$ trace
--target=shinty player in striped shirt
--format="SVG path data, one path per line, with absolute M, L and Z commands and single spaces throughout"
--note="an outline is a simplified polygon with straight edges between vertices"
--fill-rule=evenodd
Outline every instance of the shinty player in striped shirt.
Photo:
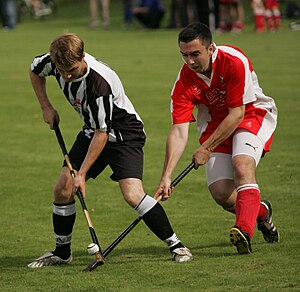
M 68 33 L 60 36 L 53 40 L 50 46 L 50 52 L 34 58 L 31 65 L 30 76 L 33 88 L 40 104 L 45 122 L 53 129 L 54 120 L 59 122 L 59 115 L 48 98 L 46 90 L 46 77 L 51 76 L 55 77 L 64 95 L 85 123 L 78 135 L 69 154 L 72 165 L 77 172 L 74 182 L 65 162 L 54 189 L 53 218 L 53 223 L 56 246 L 54 251 L 46 253 L 29 264 L 28 268 L 38 268 L 60 264 L 68 264 L 72 261 L 71 246 L 72 232 L 76 214 L 74 195 L 77 189 L 81 190 L 83 197 L 85 197 L 85 183 L 88 178 L 95 178 L 109 165 L 113 172 L 110 179 L 118 182 L 125 201 L 138 212 L 146 224 L 156 236 L 166 243 L 172 255 L 173 260 L 177 262 L 184 262 L 192 260 L 192 253 L 183 245 L 174 232 L 163 208 L 156 200 L 145 193 L 142 185 L 143 163 L 143 148 L 146 138 L 143 123 L 126 94 L 119 78 L 113 70 L 84 51 L 84 43 L 80 37 L 75 34 Z

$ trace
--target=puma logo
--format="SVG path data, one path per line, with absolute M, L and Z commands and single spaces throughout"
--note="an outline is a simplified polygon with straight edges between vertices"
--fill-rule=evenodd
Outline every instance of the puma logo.
M 248 143 L 245 143 L 245 145 L 252 147 L 256 153 L 256 149 L 257 149 L 259 148 Z

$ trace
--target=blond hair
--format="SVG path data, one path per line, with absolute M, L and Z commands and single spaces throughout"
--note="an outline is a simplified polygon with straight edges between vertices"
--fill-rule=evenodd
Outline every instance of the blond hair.
M 78 35 L 71 33 L 67 33 L 57 37 L 53 40 L 50 46 L 50 57 L 52 62 L 56 65 L 63 67 L 69 67 L 73 65 L 77 61 L 81 61 L 84 55 L 84 43 Z

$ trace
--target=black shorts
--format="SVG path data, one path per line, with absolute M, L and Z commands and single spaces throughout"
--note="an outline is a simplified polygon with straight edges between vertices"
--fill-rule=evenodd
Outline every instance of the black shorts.
M 88 171 L 87 176 L 94 179 L 109 165 L 113 172 L 111 176 L 110 176 L 112 180 L 116 181 L 127 178 L 137 178 L 142 180 L 143 172 L 143 150 L 144 142 L 129 141 L 125 142 L 117 143 L 112 142 L 108 142 L 100 155 Z M 82 130 L 77 136 L 77 138 L 72 147 L 69 154 L 70 160 L 74 169 L 78 171 L 80 168 L 83 162 L 89 147 L 91 139 L 85 136 Z M 64 166 L 66 166 L 66 162 L 64 162 Z

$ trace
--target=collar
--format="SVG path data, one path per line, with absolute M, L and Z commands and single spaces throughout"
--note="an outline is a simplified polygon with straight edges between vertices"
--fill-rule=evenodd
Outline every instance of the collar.
M 215 43 L 213 43 L 214 49 L 215 49 L 213 54 L 212 55 L 212 63 L 214 63 L 217 57 L 218 53 L 218 48 Z

